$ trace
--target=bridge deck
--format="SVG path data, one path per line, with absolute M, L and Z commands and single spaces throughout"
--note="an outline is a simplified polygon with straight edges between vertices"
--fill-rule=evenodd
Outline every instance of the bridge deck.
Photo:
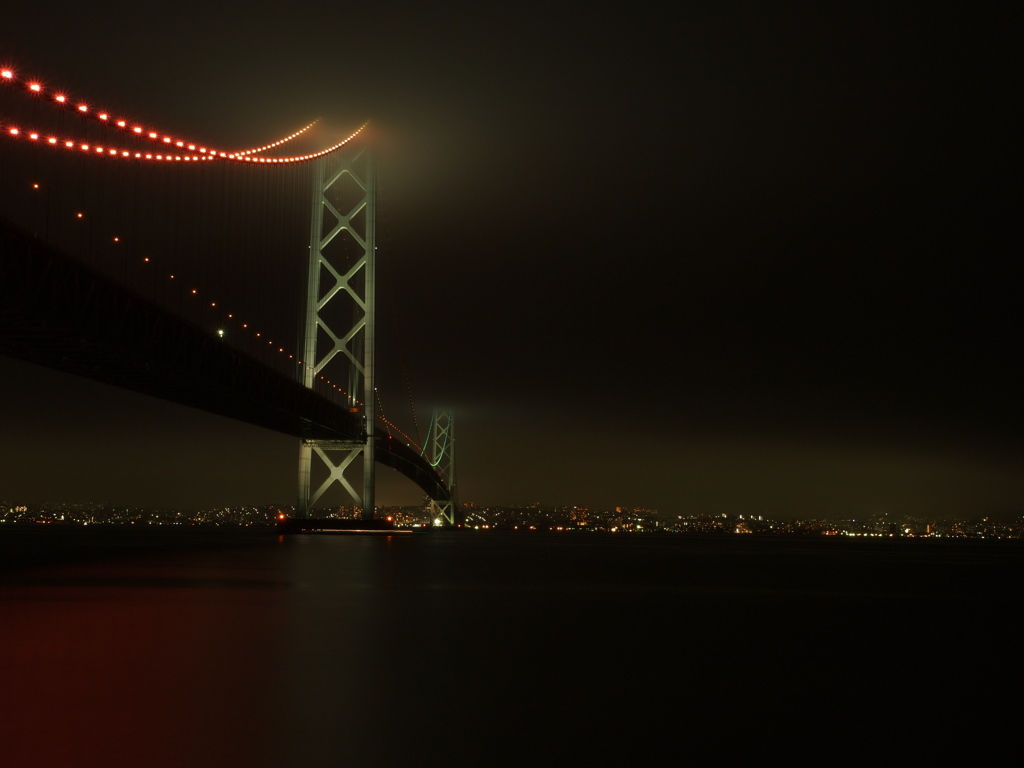
M 0 354 L 6 355 L 239 420 L 304 439 L 365 441 L 362 418 L 230 346 L 225 342 L 122 287 L 69 256 L 0 220 Z M 435 469 L 413 448 L 384 436 L 375 441 L 376 460 L 408 476 L 433 498 L 444 499 L 449 495 Z
M 299 437 L 325 439 L 360 439 L 362 431 L 359 417 L 229 346 L 218 338 L 190 324 L 113 282 L 81 263 L 8 224 L 0 223 L 0 353 L 240 420 Z

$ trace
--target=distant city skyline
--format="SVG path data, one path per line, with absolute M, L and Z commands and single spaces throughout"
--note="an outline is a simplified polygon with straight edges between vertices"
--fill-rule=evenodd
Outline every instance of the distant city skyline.
M 774 518 L 761 515 L 693 514 L 664 515 L 653 509 L 630 507 L 594 508 L 583 505 L 547 505 L 536 502 L 526 505 L 478 505 L 469 501 L 461 508 L 461 528 L 484 531 L 637 533 L 803 535 L 841 535 L 859 537 L 1001 538 L 1018 539 L 1024 537 L 1024 514 L 1000 517 L 974 515 L 952 516 L 890 516 L 886 514 L 857 518 L 846 518 L 823 515 L 801 518 Z M 223 525 L 228 527 L 270 525 L 295 514 L 295 506 L 271 504 L 182 509 L 127 506 L 96 502 L 28 504 L 9 503 L 0 497 L 0 524 L 55 523 L 68 526 L 109 525 L 180 526 Z M 425 503 L 414 505 L 377 505 L 377 515 L 401 527 L 443 525 L 435 510 Z M 349 506 L 315 509 L 313 517 L 348 519 L 361 517 L 361 507 Z

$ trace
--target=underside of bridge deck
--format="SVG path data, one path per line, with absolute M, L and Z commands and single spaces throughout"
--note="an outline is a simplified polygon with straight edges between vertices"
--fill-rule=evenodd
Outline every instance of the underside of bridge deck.
M 360 417 L 229 346 L 225 342 L 105 278 L 79 262 L 6 223 L 0 221 L 0 353 L 300 437 L 310 439 L 361 439 L 363 432 Z
M 220 339 L 118 285 L 69 256 L 0 219 L 0 354 L 34 363 L 239 420 L 307 440 L 365 441 L 361 414 L 353 413 L 233 348 Z M 410 478 L 435 500 L 450 495 L 437 472 L 415 448 L 382 435 L 375 442 L 375 460 Z

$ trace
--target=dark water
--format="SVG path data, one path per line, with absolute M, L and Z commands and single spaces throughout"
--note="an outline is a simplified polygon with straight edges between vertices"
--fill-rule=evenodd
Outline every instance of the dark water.
M 924 749 L 965 750 L 976 759 L 1014 733 L 1020 710 L 1023 549 L 1014 542 L 860 541 L 789 538 L 459 534 L 381 537 L 187 533 L 157 535 L 75 529 L 68 532 L 0 531 L 0 764 L 7 766 L 318 766 L 723 764 L 771 759 L 832 762 L 860 754 L 887 764 L 918 763 Z

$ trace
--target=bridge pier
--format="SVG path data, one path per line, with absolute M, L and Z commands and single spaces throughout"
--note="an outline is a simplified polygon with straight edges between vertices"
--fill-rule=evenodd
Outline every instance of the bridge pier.
M 373 514 L 367 514 L 367 507 L 371 509 L 374 502 L 372 491 L 374 487 L 373 469 L 374 461 L 370 445 L 362 441 L 302 440 L 300 444 L 299 467 L 299 505 L 300 517 L 311 517 L 309 513 L 312 506 L 329 488 L 336 484 L 341 485 L 358 506 L 363 508 L 362 519 L 373 519 Z M 346 473 L 351 464 L 360 456 L 363 461 L 363 494 L 359 493 L 349 481 Z M 312 469 L 314 457 L 328 468 L 328 476 L 311 495 Z M 368 486 L 371 490 L 371 495 L 368 501 L 365 494 Z M 372 477 L 366 478 L 368 466 Z

